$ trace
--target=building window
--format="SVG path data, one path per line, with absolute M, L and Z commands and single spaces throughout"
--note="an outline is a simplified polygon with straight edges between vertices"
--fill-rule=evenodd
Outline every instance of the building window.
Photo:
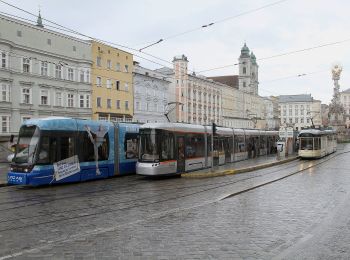
M 129 105 L 128 101 L 125 101 L 125 109 L 128 110 L 129 110 L 129 106 L 128 103 Z
M 68 107 L 74 107 L 74 94 L 69 94 L 67 95 L 68 99 Z
M 89 83 L 90 83 L 90 71 L 88 70 L 86 70 L 86 82 Z
M 120 63 L 116 63 L 116 71 L 120 71 Z
M 29 88 L 22 88 L 22 103 L 27 104 L 31 104 L 31 89 Z
M 116 81 L 116 90 L 120 90 L 120 81 Z
M 8 67 L 7 62 L 7 54 L 5 52 L 1 52 L 1 68 L 4 68 Z
M 120 100 L 116 100 L 116 108 L 119 109 L 120 109 Z
M 44 76 L 48 76 L 48 62 L 44 61 L 41 61 L 41 75 Z
M 73 81 L 74 79 L 74 72 L 73 68 L 68 68 L 68 80 Z
M 128 92 L 129 91 L 128 84 L 129 83 L 125 83 L 125 91 Z
M 107 99 L 107 108 L 111 109 L 111 99 Z
M 48 90 L 41 90 L 41 103 L 39 104 L 44 105 L 49 105 L 49 101 Z
M 1 84 L 1 101 L 10 102 L 10 86 L 7 84 Z
M 102 83 L 101 77 L 97 77 L 96 80 L 96 85 L 99 87 L 101 87 Z
M 96 99 L 97 103 L 96 104 L 98 108 L 101 108 L 101 97 L 97 97 L 97 101 Z
M 58 106 L 62 106 L 62 93 L 60 92 L 56 92 L 55 95 L 55 105 Z
M 47 44 L 50 45 L 51 45 L 51 39 L 47 39 Z
M 96 65 L 99 67 L 101 67 L 101 57 L 97 57 L 96 60 Z
M 298 118 L 295 118 L 295 123 L 298 123 Z
M 4 133 L 9 133 L 9 131 L 10 117 L 8 116 L 1 116 L 1 132 Z
M 136 110 L 140 110 L 140 102 L 136 102 Z
M 304 118 L 301 118 L 300 121 L 302 123 L 304 123 Z
M 243 82 L 243 87 L 246 87 L 246 82 Z
M 128 73 L 129 71 L 129 69 L 128 65 L 125 65 L 125 72 Z
M 18 30 L 17 31 L 17 35 L 18 37 L 22 37 L 22 31 Z
M 107 79 L 106 83 L 106 87 L 109 89 L 111 89 L 112 85 L 111 83 L 111 79 Z
M 59 79 L 62 79 L 62 66 L 60 65 L 55 65 L 55 77 Z
M 85 71 L 84 70 L 80 70 L 80 82 L 85 82 Z
M 75 53 L 76 49 L 76 46 L 73 46 L 73 50 Z
M 310 123 L 310 119 L 308 117 L 307 119 L 307 123 Z
M 89 94 L 86 94 L 85 97 L 85 106 L 86 108 L 90 108 L 90 98 L 91 98 Z
M 80 108 L 84 108 L 84 99 L 85 101 L 84 95 L 79 95 L 79 106 Z
M 110 69 L 111 69 L 111 60 L 107 60 L 107 68 Z
M 246 67 L 243 67 L 243 74 L 246 74 Z
M 22 69 L 24 73 L 30 73 L 30 59 L 27 58 L 23 58 L 23 65 Z

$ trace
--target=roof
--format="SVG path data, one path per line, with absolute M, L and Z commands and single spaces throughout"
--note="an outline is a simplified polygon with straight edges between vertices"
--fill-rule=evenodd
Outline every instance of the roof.
M 341 92 L 342 93 L 350 93 L 350 88 L 348 89 L 347 89 Z
M 314 101 L 314 100 L 311 95 L 312 94 L 300 94 L 298 95 L 280 95 L 278 98 L 278 102 L 281 103 L 299 102 L 310 102 Z
M 239 87 L 238 75 L 229 75 L 225 76 L 221 76 L 207 77 L 208 79 L 212 79 L 213 81 L 221 83 L 238 89 Z

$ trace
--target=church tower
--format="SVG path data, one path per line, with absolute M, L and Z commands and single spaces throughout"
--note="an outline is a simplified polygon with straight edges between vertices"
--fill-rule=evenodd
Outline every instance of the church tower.
M 252 53 L 251 54 L 249 49 L 245 43 L 241 50 L 241 54 L 239 58 L 239 90 L 243 91 L 244 92 L 256 95 L 258 95 L 258 65 L 256 61 L 256 58 L 252 51 Z

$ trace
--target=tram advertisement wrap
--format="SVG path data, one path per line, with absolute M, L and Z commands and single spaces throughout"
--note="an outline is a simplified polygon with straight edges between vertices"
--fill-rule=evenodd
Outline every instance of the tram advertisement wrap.
M 60 161 L 56 163 L 54 163 L 55 179 L 57 181 L 58 181 L 65 178 L 75 174 L 76 173 L 80 172 L 80 166 L 79 162 L 78 157 L 79 156 L 75 155 L 71 157 Z

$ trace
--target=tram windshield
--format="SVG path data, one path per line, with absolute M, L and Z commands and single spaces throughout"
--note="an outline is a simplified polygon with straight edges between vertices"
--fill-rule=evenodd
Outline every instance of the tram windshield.
M 38 147 L 40 132 L 39 128 L 36 126 L 26 126 L 26 125 L 21 127 L 19 134 L 18 143 L 16 147 L 16 153 L 14 157 L 14 163 L 21 164 L 34 164 L 36 151 Z
M 303 137 L 305 138 L 300 138 L 300 149 L 303 150 L 313 150 L 313 138 L 311 137 L 305 137 L 307 138 Z
M 139 161 L 144 162 L 159 162 L 159 151 L 158 147 L 159 141 L 158 142 L 159 136 L 160 135 L 156 135 L 156 131 L 153 129 L 149 131 L 142 131 L 140 134 L 140 152 Z

